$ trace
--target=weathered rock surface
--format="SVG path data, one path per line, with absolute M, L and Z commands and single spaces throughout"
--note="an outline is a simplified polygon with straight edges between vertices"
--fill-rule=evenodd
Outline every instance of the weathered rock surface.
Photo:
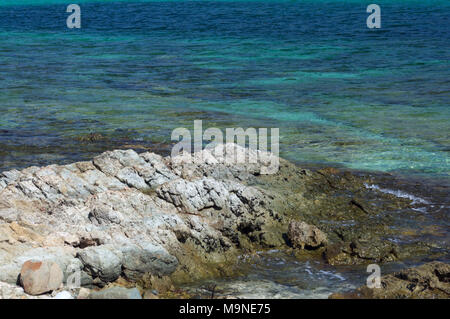
M 130 288 L 132 289 L 117 286 L 113 286 L 113 287 L 108 288 L 98 291 L 91 292 L 89 296 L 89 299 L 142 299 L 142 297 L 138 289 L 136 288 Z
M 406 219 L 413 220 L 419 217 L 425 220 L 431 216 L 412 209 L 410 200 L 383 193 L 364 186 L 374 182 L 371 178 L 331 169 L 311 172 L 279 158 L 279 172 L 266 176 L 267 166 L 242 161 L 243 158 L 259 156 L 259 152 L 241 153 L 235 144 L 226 144 L 194 155 L 184 154 L 174 157 L 165 157 L 149 152 L 139 154 L 129 149 L 106 152 L 89 161 L 70 164 L 28 168 L 0 173 L 0 282 L 16 284 L 23 264 L 28 260 L 55 262 L 61 268 L 65 285 L 78 274 L 82 287 L 103 287 L 110 282 L 123 279 L 139 283 L 146 288 L 168 276 L 174 284 L 202 278 L 234 274 L 234 265 L 240 253 L 274 247 L 285 247 L 289 221 L 303 220 L 306 224 L 298 234 L 291 229 L 288 236 L 293 244 L 299 247 L 314 248 L 326 244 L 325 259 L 331 264 L 352 264 L 391 261 L 432 252 L 438 255 L 449 251 L 442 241 L 426 242 L 420 236 L 397 241 L 403 230 L 402 226 Z M 265 154 L 263 163 L 273 163 L 274 156 Z M 236 155 L 242 162 L 230 161 L 230 157 L 223 154 Z
M 304 249 L 306 248 L 310 249 L 314 249 L 324 245 L 327 243 L 326 235 L 319 229 L 313 225 L 309 225 L 302 221 L 290 221 L 288 228 L 288 237 L 293 247 L 298 248 Z
M 264 237 L 264 227 L 279 223 L 280 217 L 269 207 L 267 194 L 260 189 L 246 185 L 238 180 L 250 172 L 259 174 L 261 169 L 253 166 L 250 170 L 245 164 L 237 165 L 227 162 L 225 157 L 213 156 L 209 150 L 203 152 L 208 163 L 196 164 L 191 156 L 184 154 L 175 158 L 166 158 L 150 153 L 139 154 L 130 150 L 107 152 L 88 162 L 81 162 L 63 166 L 31 167 L 21 171 L 2 172 L 0 178 L 0 280 L 15 284 L 23 263 L 29 259 L 56 262 L 63 271 L 65 283 L 73 273 L 80 272 L 81 284 L 102 286 L 117 279 L 121 276 L 133 281 L 143 279 L 146 275 L 159 277 L 172 275 L 181 280 L 221 274 L 226 270 L 226 263 L 237 255 L 239 246 L 245 246 L 252 242 L 270 244 L 270 236 Z M 236 147 L 232 145 L 224 148 L 233 151 Z M 277 241 L 283 243 L 280 231 Z M 208 267 L 212 264 L 222 264 L 218 267 Z
M 352 292 L 344 294 L 334 294 L 329 297 L 337 300 L 341 298 L 388 299 L 408 298 L 433 299 L 450 298 L 450 265 L 442 262 L 431 262 L 418 267 L 406 269 L 399 272 L 381 277 L 381 288 L 370 288 L 364 286 Z
M 91 292 L 91 290 L 86 288 L 80 288 L 77 295 L 77 299 L 89 299 L 89 296 Z
M 47 261 L 28 261 L 23 264 L 20 275 L 20 282 L 25 292 L 31 295 L 37 295 L 52 291 L 58 289 L 61 285 L 63 281 L 63 273 L 60 267 L 56 263 Z
M 96 246 L 88 247 L 82 250 L 78 253 L 78 257 L 84 265 L 84 270 L 93 278 L 98 278 L 105 283 L 114 281 L 120 276 L 122 269 L 121 270 L 122 262 L 122 255 L 119 251 L 115 251 L 111 245 L 104 245 L 100 246 Z
M 6 282 L 0 282 L 0 299 L 48 299 L 52 298 L 48 295 L 41 295 L 35 296 L 25 293 L 22 287 L 20 287 L 14 284 L 4 283 Z
M 160 276 L 169 275 L 174 272 L 178 264 L 178 260 L 173 256 L 168 253 L 165 249 L 160 246 L 148 245 L 142 248 L 132 245 L 134 246 L 126 246 L 122 248 L 123 259 L 122 266 L 125 277 L 131 280 L 139 280 L 142 275 L 147 273 Z

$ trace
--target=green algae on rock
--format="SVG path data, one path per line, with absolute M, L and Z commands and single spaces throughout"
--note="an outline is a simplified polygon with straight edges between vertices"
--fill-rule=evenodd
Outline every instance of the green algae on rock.
M 329 297 L 332 299 L 340 299 L 344 298 L 359 299 L 396 299 L 400 298 L 441 299 L 446 299 L 450 298 L 450 265 L 442 262 L 431 262 L 420 266 L 403 270 L 399 272 L 387 275 L 381 278 L 381 288 L 369 288 L 366 286 L 361 287 L 351 292 L 343 294 L 334 294 Z

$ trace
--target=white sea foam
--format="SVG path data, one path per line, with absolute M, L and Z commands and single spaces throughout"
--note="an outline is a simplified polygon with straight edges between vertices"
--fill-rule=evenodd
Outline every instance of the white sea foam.
M 378 185 L 374 185 L 374 184 L 370 185 L 364 182 L 364 186 L 369 189 L 372 189 L 377 190 L 383 193 L 391 194 L 399 198 L 406 198 L 411 200 L 413 205 L 419 203 L 423 204 L 431 204 L 427 200 L 402 191 L 400 190 L 393 190 L 379 187 Z
M 344 277 L 337 273 L 334 273 L 330 271 L 320 270 L 319 273 L 321 273 L 327 276 L 329 276 L 337 278 L 342 281 L 345 281 L 346 279 Z

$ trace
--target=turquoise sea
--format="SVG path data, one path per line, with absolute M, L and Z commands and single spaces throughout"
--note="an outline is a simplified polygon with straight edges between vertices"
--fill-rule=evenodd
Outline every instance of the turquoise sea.
M 68 29 L 66 23 L 68 2 L 57 0 L 2 0 L 0 6 L 0 170 L 52 163 L 65 163 L 90 157 L 108 148 L 124 145 L 158 145 L 170 142 L 171 131 L 177 127 L 193 128 L 193 119 L 202 119 L 204 127 L 280 127 L 281 156 L 298 162 L 342 166 L 354 169 L 392 172 L 448 179 L 450 168 L 450 1 L 377 1 L 381 8 L 382 29 L 368 29 L 366 8 L 372 1 L 106 1 L 78 1 L 82 11 L 82 29 Z M 88 143 L 81 137 L 94 132 L 103 135 L 103 141 Z
M 179 127 L 193 128 L 193 120 L 203 120 L 203 128 L 253 127 L 279 128 L 281 156 L 306 166 L 334 166 L 377 173 L 386 177 L 386 185 L 371 186 L 381 191 L 422 203 L 412 210 L 423 217 L 424 226 L 429 219 L 442 226 L 445 235 L 436 242 L 448 248 L 448 225 L 450 173 L 450 1 L 380 0 L 382 29 L 368 29 L 366 7 L 374 0 L 225 1 L 0 0 L 0 171 L 33 165 L 60 164 L 91 158 L 103 151 L 118 148 L 150 149 L 164 154 L 170 151 L 172 129 Z M 365 284 L 367 273 L 365 267 L 334 267 L 315 260 L 303 262 L 277 251 L 268 251 L 258 257 L 249 274 L 239 278 L 214 281 L 220 291 L 246 298 L 325 298 L 332 292 L 347 290 Z M 72 1 L 81 5 L 82 29 L 68 29 L 66 8 Z M 383 274 L 425 261 L 425 259 L 383 265 Z M 202 290 L 203 282 L 187 289 Z M 400 178 L 407 177 L 408 182 L 399 182 Z M 405 224 L 410 222 L 406 213 Z

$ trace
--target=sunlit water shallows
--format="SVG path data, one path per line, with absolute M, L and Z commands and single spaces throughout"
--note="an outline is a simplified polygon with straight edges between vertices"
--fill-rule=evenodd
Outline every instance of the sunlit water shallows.
M 191 294 L 206 298 L 214 293 L 214 297 L 230 296 L 243 299 L 274 298 L 292 299 L 327 298 L 333 293 L 342 293 L 347 292 L 366 284 L 367 277 L 371 274 L 365 265 L 334 267 L 326 264 L 321 260 L 315 260 L 301 261 L 278 250 L 272 250 L 267 252 L 260 252 L 251 256 L 245 256 L 241 257 L 243 264 L 247 263 L 251 266 L 246 270 L 249 274 L 237 278 L 205 281 L 184 287 Z M 401 263 L 393 263 L 382 266 L 383 271 L 390 272 L 399 270 L 409 265 Z
M 449 1 L 379 0 L 382 10 L 382 29 L 372 31 L 366 27 L 366 3 L 354 0 L 340 1 L 194 1 L 190 2 L 170 1 L 78 1 L 82 8 L 82 29 L 66 28 L 66 0 L 1 0 L 0 8 L 0 170 L 53 163 L 65 163 L 90 158 L 102 151 L 116 147 L 142 148 L 169 143 L 172 130 L 177 127 L 193 128 L 193 119 L 203 120 L 203 127 L 280 127 L 281 156 L 304 164 L 344 166 L 353 169 L 394 172 L 448 183 L 450 140 L 450 62 Z M 362 281 L 340 281 L 338 272 L 289 262 L 303 280 L 314 275 L 316 286 L 305 289 L 294 285 L 280 294 L 291 293 L 297 296 L 326 295 L 329 286 L 321 284 L 324 280 L 344 288 Z M 243 295 L 255 297 L 256 289 L 240 287 Z M 102 138 L 94 141 L 84 138 L 88 133 L 98 133 Z M 246 278 L 264 286 L 264 276 Z M 272 267 L 274 260 L 268 258 L 267 267 Z M 229 290 L 240 282 L 228 283 Z
M 448 176 L 450 143 L 449 64 L 450 33 L 448 28 L 450 1 L 379 1 L 382 11 L 382 29 L 372 31 L 366 27 L 366 4 L 356 1 L 214 1 L 210 2 L 100 1 L 82 1 L 82 29 L 66 28 L 66 1 L 1 1 L 0 14 L 0 169 L 56 162 L 66 162 L 89 157 L 104 149 L 109 140 L 119 139 L 146 145 L 157 142 L 169 142 L 171 130 L 180 126 L 192 128 L 194 119 L 202 119 L 205 127 L 280 127 L 282 156 L 301 162 L 340 164 L 351 168 Z M 98 145 L 88 144 L 78 138 L 91 132 L 101 133 L 108 138 Z
M 264 253 L 260 252 L 255 255 L 242 257 L 242 263 L 247 262 L 251 264 L 248 275 L 237 278 L 202 282 L 196 285 L 187 286 L 189 292 L 207 297 L 214 290 L 215 296 L 230 296 L 247 299 L 264 298 L 326 298 L 332 293 L 338 291 L 343 292 L 348 291 L 362 285 L 362 278 L 365 274 L 363 266 L 352 270 L 343 268 L 345 276 L 333 267 L 328 266 L 317 260 L 307 261 L 301 261 L 275 250 Z

